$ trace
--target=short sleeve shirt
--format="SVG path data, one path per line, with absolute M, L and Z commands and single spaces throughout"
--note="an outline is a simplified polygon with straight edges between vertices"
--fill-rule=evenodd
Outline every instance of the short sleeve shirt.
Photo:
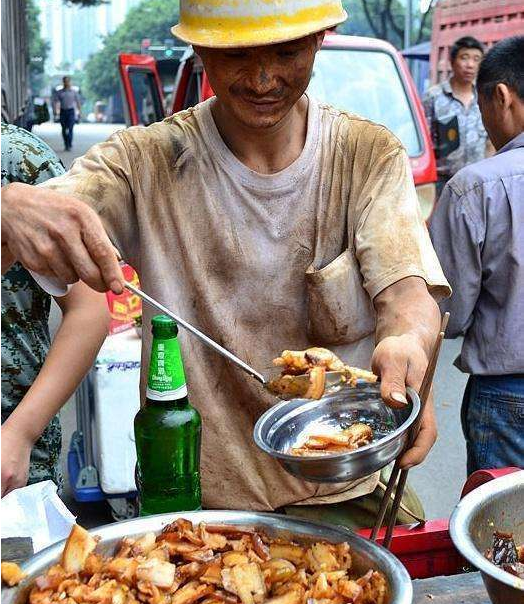
M 307 134 L 302 154 L 289 166 L 276 174 L 259 174 L 240 162 L 223 141 L 212 117 L 212 99 L 154 125 L 121 131 L 76 162 L 69 173 L 44 185 L 78 195 L 100 214 L 113 241 L 128 262 L 138 270 L 142 288 L 263 373 L 282 349 L 301 349 L 313 345 L 327 345 L 353 365 L 369 366 L 376 323 L 371 299 L 402 277 L 421 276 L 437 298 L 449 292 L 419 210 L 408 158 L 399 141 L 386 128 L 309 99 Z M 183 332 L 180 336 L 190 399 L 203 415 L 202 478 L 205 507 L 270 510 L 289 504 L 340 501 L 371 492 L 376 484 L 376 476 L 342 485 L 317 485 L 292 478 L 276 462 L 257 449 L 251 437 L 255 421 L 276 401 L 258 383 Z M 143 374 L 147 377 L 151 311 L 144 307 Z
M 487 135 L 482 122 L 476 90 L 473 91 L 474 97 L 467 109 L 460 100 L 454 96 L 450 82 L 447 80 L 430 88 L 424 98 L 424 109 L 435 147 L 438 148 L 439 143 L 438 139 L 439 123 L 444 124 L 454 117 L 457 116 L 459 143 L 458 148 L 445 157 L 437 158 L 437 167 L 439 175 L 446 178 L 450 177 L 467 165 L 479 161 L 485 157 Z
M 56 97 L 59 101 L 61 110 L 68 110 L 77 108 L 80 103 L 80 99 L 79 95 L 77 91 L 71 88 L 67 89 L 61 89 L 56 93 Z
M 39 287 L 22 265 L 16 263 L 2 277 L 1 327 L 2 331 L 2 424 L 28 391 L 43 365 L 50 346 L 48 322 L 51 297 Z M 56 154 L 42 141 L 30 133 L 18 127 L 1 123 L 1 186 L 14 182 L 36 184 L 64 173 L 64 168 Z M 61 446 L 59 419 L 54 418 L 34 447 L 31 455 L 30 482 L 51 479 L 58 483 L 57 464 Z

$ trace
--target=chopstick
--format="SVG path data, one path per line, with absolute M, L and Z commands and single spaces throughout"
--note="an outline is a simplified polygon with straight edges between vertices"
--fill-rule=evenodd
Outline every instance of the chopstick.
M 431 392 L 431 388 L 442 342 L 449 319 L 449 313 L 445 313 L 441 321 L 440 331 L 435 341 L 425 374 L 419 391 L 420 403 L 419 413 L 411 428 L 407 445 L 401 455 L 397 458 L 380 505 L 376 521 L 371 534 L 370 539 L 376 542 L 378 534 L 383 522 L 392 493 L 400 473 L 400 477 L 395 492 L 393 503 L 388 516 L 387 527 L 383 543 L 384 547 L 389 548 L 400 504 L 407 479 L 408 470 L 400 470 L 400 460 L 404 452 L 412 446 L 418 435 L 425 406 Z

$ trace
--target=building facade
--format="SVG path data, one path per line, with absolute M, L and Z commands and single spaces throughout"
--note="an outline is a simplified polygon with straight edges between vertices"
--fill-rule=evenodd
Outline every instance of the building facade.
M 437 83 L 447 78 L 450 73 L 449 52 L 450 48 L 457 39 L 466 35 L 475 37 L 489 48 L 500 39 L 524 33 L 524 0 L 438 0 L 433 19 L 431 63 L 431 83 Z

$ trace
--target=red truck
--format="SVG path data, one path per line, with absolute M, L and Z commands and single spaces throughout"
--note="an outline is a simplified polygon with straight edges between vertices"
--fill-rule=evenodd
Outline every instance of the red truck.
M 436 165 L 430 137 L 419 98 L 405 62 L 399 52 L 390 44 L 382 40 L 328 33 L 322 48 L 317 54 L 309 90 L 314 97 L 338 108 L 354 112 L 386 126 L 399 137 L 408 152 L 418 196 L 424 217 L 429 218 L 435 201 Z M 146 125 L 162 119 L 166 116 L 198 103 L 213 95 L 200 60 L 189 47 L 180 62 L 173 92 L 165 98 L 156 60 L 152 56 L 135 54 L 122 54 L 118 57 L 124 94 L 127 125 Z
M 515 35 L 522 35 L 524 31 L 524 4 L 522 0 L 441 0 L 437 3 L 434 14 L 432 30 L 431 69 L 431 83 L 437 83 L 447 78 L 450 72 L 449 53 L 450 48 L 457 39 L 466 35 L 475 37 L 489 48 L 495 43 L 503 38 Z

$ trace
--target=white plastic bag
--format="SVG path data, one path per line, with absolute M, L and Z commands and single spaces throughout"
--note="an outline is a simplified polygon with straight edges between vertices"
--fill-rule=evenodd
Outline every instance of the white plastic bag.
M 67 537 L 72 527 L 75 523 L 75 518 L 57 495 L 57 486 L 51 481 L 45 481 L 14 490 L 1 499 L 1 539 L 12 537 L 31 537 L 33 544 L 34 554 L 48 546 Z

